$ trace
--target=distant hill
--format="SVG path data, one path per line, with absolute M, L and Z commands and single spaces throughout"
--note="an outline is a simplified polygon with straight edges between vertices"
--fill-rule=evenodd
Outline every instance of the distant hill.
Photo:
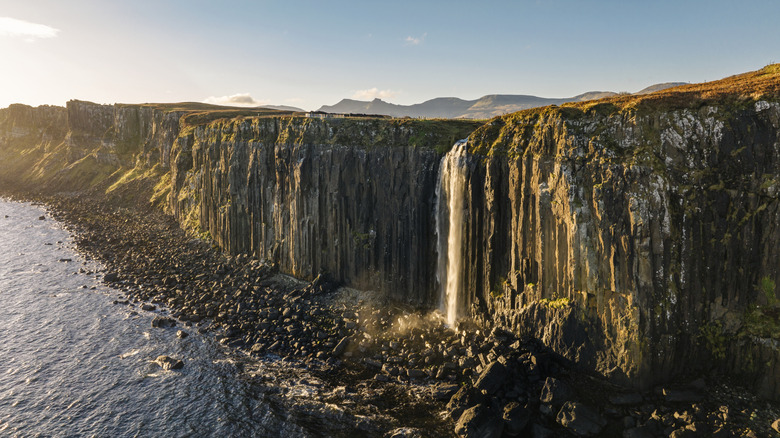
M 422 103 L 410 105 L 401 105 L 389 103 L 379 99 L 364 101 L 345 99 L 334 105 L 324 105 L 318 110 L 331 113 L 358 113 L 388 115 L 394 117 L 453 118 L 483 119 L 531 108 L 549 105 L 559 105 L 563 103 L 595 99 L 615 95 L 611 92 L 590 92 L 570 98 L 545 98 L 527 95 L 488 95 L 475 100 L 465 100 L 452 97 L 431 99 Z
M 306 111 L 302 109 L 297 107 L 282 105 L 264 105 L 257 108 L 262 108 L 276 110 L 281 111 L 300 112 L 304 112 Z
M 550 105 L 559 105 L 570 102 L 579 102 L 600 99 L 614 96 L 618 93 L 606 91 L 593 91 L 567 98 L 547 98 L 528 95 L 487 95 L 475 100 L 465 100 L 453 97 L 437 98 L 413 105 L 400 105 L 387 102 L 377 98 L 371 101 L 364 101 L 349 99 L 344 99 L 334 105 L 324 105 L 318 110 L 330 113 L 376 114 L 397 117 L 486 119 L 526 109 Z M 646 94 L 672 87 L 687 84 L 682 82 L 669 82 L 650 86 L 634 94 Z
M 661 83 L 649 86 L 645 88 L 634 94 L 639 95 L 647 94 L 663 90 L 674 87 L 689 84 L 686 82 L 668 82 L 666 83 Z

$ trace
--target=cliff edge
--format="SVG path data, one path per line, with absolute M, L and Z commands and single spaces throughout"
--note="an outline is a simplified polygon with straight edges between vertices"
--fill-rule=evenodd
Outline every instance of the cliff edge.
M 0 112 L 0 172 L 3 186 L 57 192 L 92 190 L 98 197 L 144 199 L 176 216 L 183 228 L 211 239 L 229 253 L 253 255 L 276 263 L 283 272 L 310 279 L 323 270 L 346 285 L 379 291 L 390 297 L 425 308 L 438 308 L 452 296 L 454 315 L 539 338 L 565 356 L 616 381 L 646 387 L 682 374 L 715 370 L 739 377 L 768 397 L 780 397 L 780 319 L 776 285 L 780 280 L 780 65 L 771 65 L 761 70 L 711 83 L 686 85 L 640 96 L 632 95 L 524 111 L 482 122 L 438 120 L 366 119 L 310 119 L 298 114 L 263 110 L 218 110 L 195 105 L 101 105 L 71 100 L 66 108 L 14 105 Z M 461 201 L 442 206 L 445 178 L 459 178 L 445 192 Z M 444 236 L 457 231 L 459 244 L 444 248 Z M 449 263 L 456 258 L 462 268 L 445 277 Z M 441 170 L 448 153 L 454 164 L 446 173 Z M 469 137 L 464 147 L 452 148 L 454 142 Z

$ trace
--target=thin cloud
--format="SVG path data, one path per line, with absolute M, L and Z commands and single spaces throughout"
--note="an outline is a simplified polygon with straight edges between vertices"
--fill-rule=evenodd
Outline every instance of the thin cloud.
M 26 41 L 31 42 L 37 39 L 56 37 L 60 30 L 46 25 L 34 23 L 8 17 L 0 17 L 0 36 L 22 38 Z
M 229 96 L 219 96 L 221 97 L 212 96 L 207 98 L 202 102 L 217 105 L 234 106 L 244 106 L 251 107 L 265 105 L 269 103 L 265 101 L 259 101 L 255 99 L 248 93 L 239 93 Z
M 395 97 L 398 93 L 394 91 L 390 90 L 380 90 L 375 87 L 374 88 L 363 90 L 357 90 L 352 96 L 353 99 L 362 100 L 372 100 L 376 98 L 382 99 L 386 99 Z
M 427 36 L 427 33 L 423 33 L 422 36 L 418 37 L 408 36 L 406 37 L 405 41 L 407 45 L 418 45 L 422 44 Z

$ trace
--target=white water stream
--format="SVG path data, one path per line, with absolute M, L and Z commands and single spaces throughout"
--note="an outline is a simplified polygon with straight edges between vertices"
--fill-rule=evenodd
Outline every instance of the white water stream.
M 457 320 L 463 313 L 462 295 L 464 279 L 463 258 L 463 240 L 465 209 L 464 202 L 466 187 L 466 174 L 467 144 L 466 140 L 460 140 L 442 159 L 436 191 L 437 199 L 436 211 L 437 243 L 438 257 L 437 276 L 441 290 L 440 301 L 440 309 L 445 314 L 448 325 L 454 327 Z

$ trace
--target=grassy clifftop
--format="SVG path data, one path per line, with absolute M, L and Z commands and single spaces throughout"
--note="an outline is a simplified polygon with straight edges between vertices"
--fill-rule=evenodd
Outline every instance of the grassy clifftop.
M 535 153 L 545 152 L 539 143 L 548 140 L 555 140 L 559 145 L 554 152 L 561 153 L 561 148 L 574 146 L 565 142 L 566 133 L 580 133 L 597 142 L 613 132 L 608 132 L 608 119 L 629 121 L 633 123 L 643 119 L 652 123 L 664 115 L 677 111 L 697 112 L 702 109 L 723 121 L 743 110 L 749 110 L 759 101 L 780 101 L 780 64 L 773 64 L 756 71 L 728 77 L 717 81 L 679 86 L 652 93 L 640 95 L 619 95 L 603 99 L 530 109 L 494 118 L 481 126 L 471 135 L 470 152 L 486 155 L 500 154 L 521 155 L 527 151 Z M 645 131 L 649 135 L 654 126 L 647 126 Z M 630 147 L 628 152 L 634 151 L 636 145 L 622 145 Z M 649 143 L 659 139 L 647 138 Z M 709 107 L 716 111 L 705 110 Z

